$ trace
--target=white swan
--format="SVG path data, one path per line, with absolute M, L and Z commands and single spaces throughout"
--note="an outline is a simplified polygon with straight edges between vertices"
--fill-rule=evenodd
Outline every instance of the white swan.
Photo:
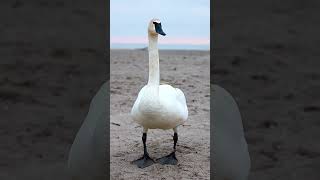
M 105 83 L 96 94 L 91 102 L 89 111 L 79 131 L 78 132 L 70 150 L 68 160 L 68 171 L 73 180 L 103 180 L 107 179 L 107 170 L 106 165 L 108 156 L 106 141 L 108 131 L 106 130 L 107 122 L 107 114 L 109 114 L 109 109 L 107 109 L 107 104 L 109 96 L 107 96 L 108 91 L 109 87 L 109 83 Z
M 162 164 L 177 164 L 177 160 L 175 156 L 175 152 L 177 140 L 178 140 L 177 127 L 185 122 L 188 116 L 188 111 L 184 94 L 180 89 L 167 85 L 160 85 L 159 58 L 158 50 L 157 46 L 158 42 L 158 34 L 165 35 L 162 29 L 160 20 L 156 19 L 152 19 L 148 26 L 148 34 L 149 44 L 148 48 L 149 56 L 149 75 L 148 84 L 143 87 L 140 91 L 131 111 L 131 115 L 134 121 L 143 127 L 143 134 L 142 139 L 144 146 L 144 153 L 143 157 L 133 162 L 135 164 L 139 167 L 142 168 L 149 166 L 155 162 L 149 157 L 146 146 L 147 133 L 148 129 L 174 129 L 174 134 L 173 138 L 174 142 L 174 151 L 169 155 L 159 159 L 158 162 Z
M 211 94 L 212 99 L 211 104 L 211 117 L 213 117 L 213 140 L 214 162 L 213 164 L 215 180 L 244 180 L 248 179 L 249 172 L 250 168 L 250 159 L 247 144 L 244 135 L 241 117 L 238 107 L 235 101 L 229 93 L 225 90 L 219 86 L 213 85 L 212 89 L 213 91 Z

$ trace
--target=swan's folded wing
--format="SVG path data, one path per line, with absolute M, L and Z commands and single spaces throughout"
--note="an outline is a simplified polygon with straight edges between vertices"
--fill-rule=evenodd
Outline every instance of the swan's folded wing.
M 139 92 L 137 97 L 135 101 L 131 110 L 131 114 L 130 112 L 132 118 L 134 119 L 132 120 L 136 120 L 135 117 L 137 115 L 138 111 L 138 107 L 140 103 L 141 98 L 143 95 L 146 88 L 146 86 L 144 86 Z
M 188 110 L 185 96 L 184 94 L 180 89 L 176 88 L 175 88 L 177 96 L 176 96 L 178 100 L 182 105 L 184 108 L 184 110 L 183 117 L 184 115 L 183 119 L 186 120 L 187 120 L 188 116 Z
M 186 99 L 184 94 L 179 88 L 175 88 L 176 92 L 176 95 L 178 96 L 176 96 L 179 102 L 186 105 Z
M 164 102 L 173 106 L 173 109 L 175 109 L 175 112 L 178 112 L 183 121 L 187 120 L 188 116 L 188 111 L 186 101 L 186 99 L 183 92 L 179 89 L 166 84 L 159 86 L 160 99 Z

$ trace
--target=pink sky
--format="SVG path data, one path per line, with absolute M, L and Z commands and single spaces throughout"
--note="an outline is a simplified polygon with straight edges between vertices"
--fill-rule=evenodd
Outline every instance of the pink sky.
M 209 45 L 210 43 L 210 39 L 208 38 L 172 38 L 166 37 L 164 38 L 160 36 L 159 40 L 159 44 L 176 44 L 195 45 Z M 146 37 L 111 37 L 111 44 L 145 44 L 148 42 Z

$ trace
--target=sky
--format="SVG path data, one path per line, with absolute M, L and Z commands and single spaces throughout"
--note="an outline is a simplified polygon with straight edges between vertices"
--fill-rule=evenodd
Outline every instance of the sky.
M 210 0 L 134 0 L 111 0 L 110 5 L 110 30 L 111 48 L 113 44 L 147 44 L 147 28 L 149 21 L 153 18 L 157 18 L 161 20 L 162 28 L 167 35 L 165 36 L 159 36 L 159 44 L 166 44 L 175 45 L 179 44 L 186 45 L 210 45 Z

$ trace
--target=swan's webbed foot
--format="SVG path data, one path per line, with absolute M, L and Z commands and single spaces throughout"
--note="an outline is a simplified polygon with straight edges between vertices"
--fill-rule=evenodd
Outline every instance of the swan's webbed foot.
M 168 155 L 158 159 L 156 161 L 163 165 L 167 164 L 171 165 L 175 165 L 179 162 L 178 161 L 175 154 L 176 150 L 176 145 L 178 140 L 178 136 L 176 128 L 174 130 L 174 134 L 173 138 L 174 142 L 174 151 Z
M 144 168 L 149 166 L 155 163 L 153 159 L 151 158 L 150 157 L 147 151 L 146 141 L 147 137 L 146 129 L 143 134 L 142 139 L 144 147 L 144 153 L 143 157 L 140 158 L 132 162 L 132 163 L 137 165 L 140 168 Z
M 167 164 L 171 165 L 175 165 L 179 162 L 178 161 L 175 155 L 175 151 L 173 152 L 168 155 L 163 157 L 156 160 L 157 162 L 163 165 Z
M 132 162 L 134 164 L 135 164 L 140 168 L 144 168 L 149 166 L 155 163 L 153 159 L 149 157 L 149 156 L 148 154 L 144 154 L 144 156 Z

